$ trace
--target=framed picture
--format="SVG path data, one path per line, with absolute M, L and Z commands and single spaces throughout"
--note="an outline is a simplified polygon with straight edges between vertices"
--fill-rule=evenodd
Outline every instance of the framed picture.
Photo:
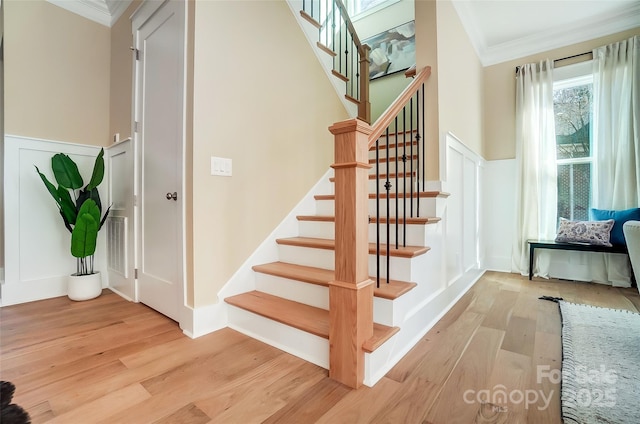
M 370 80 L 405 70 L 415 64 L 415 21 L 411 21 L 366 39 L 362 41 L 371 47 L 370 58 Z

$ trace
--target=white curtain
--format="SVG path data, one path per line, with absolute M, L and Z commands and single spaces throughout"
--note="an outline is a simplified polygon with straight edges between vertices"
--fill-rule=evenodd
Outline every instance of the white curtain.
M 594 155 L 596 162 L 597 177 L 594 189 L 594 207 L 601 209 L 610 209 L 621 210 L 640 206 L 640 144 L 639 140 L 640 126 L 640 35 L 593 50 L 594 82 L 594 111 L 593 134 Z
M 553 62 L 548 59 L 537 64 L 525 64 L 518 69 L 516 81 L 516 153 L 517 175 L 516 211 L 517 211 L 515 236 L 512 254 L 512 271 L 527 275 L 529 263 L 528 239 L 554 240 L 556 234 L 557 210 L 557 174 L 555 128 L 553 94 Z M 548 256 L 536 252 L 538 268 L 548 266 Z M 533 268 L 536 275 L 546 276 L 546 270 Z
M 598 48 L 593 51 L 593 105 L 594 109 L 592 138 L 595 164 L 595 180 L 593 186 L 593 207 L 600 209 L 619 210 L 640 207 L 640 144 L 639 140 L 640 126 L 640 74 L 638 70 L 640 62 L 640 37 L 636 36 L 625 40 Z M 589 272 L 593 281 L 626 287 L 630 286 L 630 265 L 627 255 L 605 254 L 591 254 L 588 259 Z

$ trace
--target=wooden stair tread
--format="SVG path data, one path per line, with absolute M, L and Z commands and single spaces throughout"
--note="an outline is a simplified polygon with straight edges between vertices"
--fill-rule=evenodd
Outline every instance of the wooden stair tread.
M 414 192 L 412 197 L 411 193 L 398 193 L 398 197 L 402 198 L 407 197 L 405 198 L 415 197 L 426 198 L 447 197 L 450 195 L 449 193 L 440 191 L 423 191 L 421 192 Z M 335 200 L 335 195 L 331 194 L 326 195 L 315 195 L 314 198 L 316 200 Z M 376 193 L 369 193 L 369 199 L 376 199 Z M 380 199 L 386 199 L 386 193 L 380 192 Z M 392 191 L 390 198 L 395 198 L 396 194 Z
M 442 219 L 438 217 L 409 217 L 396 219 L 396 217 L 390 217 L 390 223 L 395 224 L 397 220 L 400 224 L 405 223 L 411 225 L 420 225 L 431 224 L 439 222 Z M 299 215 L 295 218 L 300 221 L 323 222 L 335 222 L 335 217 L 331 215 Z M 387 223 L 387 218 L 385 217 L 380 217 L 380 223 Z M 369 223 L 376 223 L 376 218 L 371 216 Z
M 285 299 L 258 291 L 252 291 L 226 298 L 225 302 L 229 304 L 284 324 L 326 339 L 329 339 L 329 311 Z M 374 323 L 373 336 L 363 344 L 363 349 L 370 353 L 380 346 L 393 335 L 399 331 L 399 327 L 391 327 L 380 324 Z
M 327 339 L 329 338 L 329 312 L 323 309 L 314 307 L 282 298 L 258 291 L 252 291 L 226 298 L 225 301 L 229 304 L 246 310 L 273 320 Z
M 317 47 L 319 48 L 326 53 L 333 57 L 337 56 L 337 55 L 333 50 L 322 43 L 321 42 L 317 42 Z
M 397 174 L 398 178 L 398 179 L 414 177 L 418 173 L 415 171 L 411 172 L 401 172 Z M 387 178 L 388 177 L 392 179 L 396 179 L 396 173 L 380 173 L 378 177 L 382 180 Z M 375 173 L 373 173 L 368 175 L 368 179 L 371 180 L 377 179 Z M 330 182 L 335 182 L 335 177 L 330 177 Z
M 254 271 L 275 276 L 317 285 L 328 287 L 330 281 L 335 280 L 335 272 L 331 270 L 282 262 L 281 261 L 252 266 Z M 385 279 L 381 279 L 379 288 L 375 287 L 374 292 L 375 297 L 393 300 L 401 296 L 416 287 L 416 283 L 392 280 L 387 284 Z M 375 276 L 370 278 L 375 281 Z
M 306 237 L 292 237 L 290 238 L 276 239 L 277 244 L 330 250 L 335 250 L 335 241 L 331 239 L 326 239 Z M 397 249 L 391 243 L 390 256 L 395 257 L 412 258 L 426 253 L 431 248 L 424 246 L 410 246 L 398 247 Z M 376 254 L 376 243 L 369 243 L 369 254 Z M 386 254 L 386 245 L 381 243 L 380 250 L 381 254 Z
M 333 70 L 331 71 L 332 75 L 333 75 L 345 82 L 348 82 L 349 80 L 349 78 L 339 72 L 335 70 Z
M 375 323 L 374 324 L 374 332 L 373 336 L 364 343 L 362 347 L 365 352 L 372 353 L 379 347 L 388 340 L 401 329 L 398 327 L 391 327 Z
M 310 16 L 309 14 L 304 11 L 300 11 L 300 13 L 301 17 L 308 21 L 310 23 L 318 29 L 320 29 L 322 26 L 315 18 Z

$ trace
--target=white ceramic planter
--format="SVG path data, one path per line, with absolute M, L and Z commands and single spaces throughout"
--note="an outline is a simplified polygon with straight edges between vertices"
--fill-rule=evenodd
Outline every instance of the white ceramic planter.
M 71 300 L 78 301 L 82 301 L 92 299 L 97 297 L 101 294 L 102 290 L 101 276 L 99 272 L 88 275 L 70 275 L 68 282 L 68 296 Z

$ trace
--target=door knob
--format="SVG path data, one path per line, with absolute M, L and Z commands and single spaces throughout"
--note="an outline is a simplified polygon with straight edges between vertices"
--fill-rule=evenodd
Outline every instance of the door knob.
M 172 200 L 177 201 L 177 192 L 173 192 L 173 193 L 168 192 L 166 195 L 166 199 L 169 200 L 174 199 Z

